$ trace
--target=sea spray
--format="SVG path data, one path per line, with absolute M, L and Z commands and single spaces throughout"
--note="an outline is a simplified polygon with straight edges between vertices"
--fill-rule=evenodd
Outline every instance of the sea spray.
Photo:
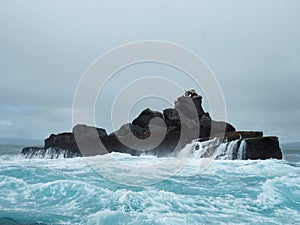
M 243 140 L 240 145 L 239 149 L 238 150 L 237 159 L 243 160 L 244 158 L 245 160 L 245 156 L 247 144 L 245 140 Z
M 48 149 L 33 147 L 23 148 L 23 153 L 25 157 L 30 159 L 37 158 L 53 159 L 62 158 L 67 158 L 80 157 L 81 155 L 81 154 L 76 152 L 65 149 L 54 147 L 46 148 Z
M 299 191 L 300 181 L 299 177 L 300 169 L 300 164 L 277 160 L 253 161 L 240 161 L 214 160 L 212 164 L 203 171 L 199 171 L 199 164 L 202 159 L 193 158 L 178 172 L 173 171 L 173 176 L 149 186 L 129 186 L 115 183 L 97 173 L 85 162 L 85 158 L 57 159 L 22 159 L 17 157 L 6 160 L 0 157 L 0 224 L 8 223 L 13 224 L 81 224 L 88 225 L 112 223 L 117 224 L 237 224 L 299 224 L 300 220 L 299 206 L 300 198 Z M 159 171 L 170 170 L 168 165 L 178 162 L 178 158 L 158 158 L 154 156 L 147 156 L 135 157 L 127 154 L 117 153 L 111 153 L 106 155 L 93 157 L 103 164 L 103 168 L 110 168 L 111 177 L 119 176 L 126 180 L 138 178 L 140 174 L 132 174 L 122 170 L 118 167 L 110 167 L 109 157 L 129 165 L 142 166 L 151 166 L 169 160 Z M 196 147 L 198 143 L 193 143 L 191 147 Z M 143 171 L 151 175 L 152 171 Z
M 236 159 L 240 160 L 245 159 L 246 146 L 246 142 L 240 138 L 240 139 L 229 142 L 225 140 L 225 142 L 222 142 L 222 139 L 218 139 L 216 138 L 211 140 L 203 142 L 195 141 L 188 145 L 184 148 L 184 152 L 191 152 L 192 157 L 195 158 L 206 158 L 211 157 L 215 159 L 222 160 L 236 160 Z

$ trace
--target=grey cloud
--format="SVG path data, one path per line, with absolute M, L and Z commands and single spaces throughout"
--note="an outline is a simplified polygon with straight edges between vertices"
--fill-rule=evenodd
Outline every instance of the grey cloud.
M 63 0 L 59 1 L 21 1 L 12 0 L 0 2 L 0 78 L 0 137 L 43 137 L 52 132 L 59 132 L 72 129 L 72 104 L 77 85 L 86 68 L 98 57 L 117 45 L 132 41 L 147 39 L 158 39 L 177 43 L 191 49 L 204 59 L 215 73 L 224 92 L 227 108 L 228 120 L 241 129 L 258 129 L 280 135 L 284 141 L 299 140 L 300 112 L 299 105 L 300 67 L 300 45 L 299 14 L 300 2 L 296 0 L 283 1 L 277 0 L 219 1 L 215 0 L 161 1 L 110 1 L 106 0 L 74 1 Z M 108 85 L 97 108 L 97 125 L 109 127 L 110 105 L 114 95 L 126 82 L 144 75 L 162 74 L 186 88 L 193 86 L 192 82 L 186 80 L 182 74 L 165 68 L 141 66 L 125 71 Z M 143 105 L 139 104 L 132 112 L 131 119 Z M 210 110 L 208 104 L 204 100 L 206 110 Z M 156 108 L 161 110 L 163 103 Z

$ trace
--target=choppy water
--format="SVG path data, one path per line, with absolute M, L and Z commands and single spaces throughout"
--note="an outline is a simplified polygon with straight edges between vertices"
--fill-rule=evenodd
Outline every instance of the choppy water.
M 296 224 L 300 224 L 300 151 L 285 151 L 285 160 L 247 161 L 215 160 L 206 168 L 199 166 L 203 164 L 200 159 L 157 158 L 149 156 L 133 157 L 125 154 L 113 153 L 109 155 L 95 157 L 88 161 L 82 158 L 64 159 L 25 159 L 19 154 L 21 147 L 17 146 L 1 146 L 0 167 L 0 224 L 131 224 Z M 99 169 L 90 166 L 91 162 L 98 163 Z M 132 186 L 132 184 L 144 184 L 149 184 L 144 186 Z M 180 168 L 173 165 L 182 165 L 184 160 L 184 166 Z M 147 183 L 148 178 L 151 182 Z

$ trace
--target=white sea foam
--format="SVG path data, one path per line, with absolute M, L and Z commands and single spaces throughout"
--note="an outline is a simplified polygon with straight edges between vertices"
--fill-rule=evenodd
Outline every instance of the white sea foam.
M 169 158 L 159 158 L 151 156 L 133 157 L 127 154 L 114 153 L 106 155 L 84 158 L 60 159 L 48 159 L 0 158 L 0 225 L 3 217 L 12 218 L 22 224 L 31 224 L 38 221 L 48 224 L 190 224 L 300 224 L 299 208 L 300 204 L 300 168 L 298 164 L 277 160 L 264 160 L 252 161 L 210 160 L 209 166 L 201 168 L 203 158 L 185 156 Z M 135 181 L 139 184 L 157 179 L 161 181 L 145 186 L 129 186 L 127 181 Z M 99 172 L 90 166 L 89 162 L 101 164 Z M 119 179 L 121 183 L 115 182 Z

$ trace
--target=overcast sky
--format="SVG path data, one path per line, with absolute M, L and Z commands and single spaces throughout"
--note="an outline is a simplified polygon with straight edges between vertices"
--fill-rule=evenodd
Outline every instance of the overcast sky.
M 0 137 L 45 138 L 51 133 L 57 133 L 72 130 L 72 106 L 75 90 L 85 70 L 96 58 L 118 45 L 141 40 L 161 40 L 177 43 L 197 53 L 212 69 L 222 88 L 227 106 L 227 120 L 239 130 L 262 130 L 267 135 L 279 135 L 281 142 L 298 141 L 300 134 L 300 23 L 300 1 L 296 0 L 155 0 L 148 1 L 134 0 L 81 0 L 56 0 L 32 1 L 0 0 Z M 97 107 L 96 121 L 98 126 L 104 127 L 111 131 L 109 106 L 112 100 L 111 93 L 116 92 L 133 79 L 143 76 L 163 74 L 167 78 L 188 88 L 192 85 L 184 76 L 177 71 L 155 65 L 142 65 L 120 72 L 110 83 L 103 94 L 101 102 Z M 148 99 L 136 105 L 129 119 L 140 110 L 148 106 L 157 110 L 162 110 L 164 104 L 156 103 L 156 99 Z M 209 110 L 205 102 L 207 112 Z

